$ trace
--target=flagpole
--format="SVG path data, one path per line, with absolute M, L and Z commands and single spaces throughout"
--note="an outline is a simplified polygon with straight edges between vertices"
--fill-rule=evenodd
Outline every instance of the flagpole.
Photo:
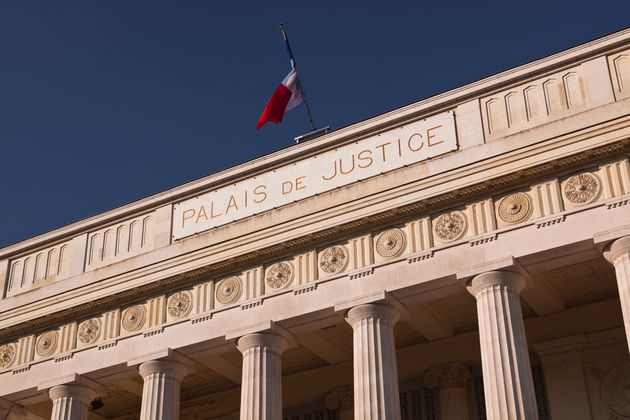
M 290 59 L 290 63 L 293 70 L 296 70 L 296 63 L 292 52 L 287 34 L 283 24 L 280 22 L 280 28 L 287 50 Z M 316 130 L 311 114 L 310 108 L 307 101 L 305 93 L 300 84 L 300 89 L 302 93 L 303 97 L 303 101 L 308 120 L 312 132 Z M 299 84 L 299 78 L 298 81 Z

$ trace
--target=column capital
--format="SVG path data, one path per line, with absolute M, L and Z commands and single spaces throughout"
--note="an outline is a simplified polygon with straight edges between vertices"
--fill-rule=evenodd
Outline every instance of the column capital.
M 179 382 L 185 377 L 188 372 L 187 368 L 183 364 L 170 360 L 154 360 L 145 362 L 139 365 L 138 371 L 143 378 L 154 373 L 163 373 Z
M 467 288 L 470 293 L 477 298 L 485 291 L 495 286 L 507 288 L 518 294 L 524 289 L 527 283 L 526 279 L 519 273 L 511 271 L 504 271 L 490 271 L 479 274 L 472 278 L 467 284 Z
M 614 241 L 608 244 L 605 248 L 603 254 L 604 256 L 610 263 L 615 264 L 616 261 L 622 257 L 630 254 L 630 236 L 625 236 Z
M 267 333 L 254 333 L 245 335 L 239 338 L 237 342 L 237 347 L 241 353 L 245 353 L 248 350 L 254 347 L 260 346 L 264 347 L 268 350 L 281 355 L 289 346 L 289 341 L 284 337 L 279 335 Z
M 434 389 L 440 387 L 440 388 L 457 387 L 465 387 L 467 381 L 471 376 L 470 372 L 466 365 L 462 362 L 449 362 L 430 368 L 424 376 L 424 382 L 427 387 Z
M 363 304 L 354 307 L 349 310 L 346 315 L 346 321 L 353 326 L 359 321 L 369 318 L 374 318 L 381 319 L 388 323 L 391 326 L 395 325 L 401 317 L 401 312 L 395 307 L 389 304 L 373 303 Z
M 52 400 L 59 398 L 67 397 L 71 397 L 74 399 L 79 399 L 85 401 L 89 403 L 96 397 L 97 393 L 94 389 L 84 385 L 72 384 L 67 384 L 63 385 L 58 385 L 53 387 L 49 389 L 49 395 Z

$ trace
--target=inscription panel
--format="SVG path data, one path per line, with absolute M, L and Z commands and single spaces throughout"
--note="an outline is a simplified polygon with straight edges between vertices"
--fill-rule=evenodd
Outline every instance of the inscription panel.
M 453 112 L 447 112 L 386 131 L 382 133 L 250 178 L 174 205 L 173 228 L 173 238 L 178 239 L 265 211 L 275 208 L 408 165 L 458 149 Z

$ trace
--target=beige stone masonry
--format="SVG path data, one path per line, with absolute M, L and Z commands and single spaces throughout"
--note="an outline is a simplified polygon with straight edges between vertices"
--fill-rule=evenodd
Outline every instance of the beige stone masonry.
M 424 376 L 424 383 L 427 387 L 438 390 L 438 398 L 440 406 L 440 419 L 446 419 L 469 420 L 469 413 L 467 391 L 467 382 L 471 376 L 470 372 L 464 363 L 460 362 L 451 362 L 430 368 Z

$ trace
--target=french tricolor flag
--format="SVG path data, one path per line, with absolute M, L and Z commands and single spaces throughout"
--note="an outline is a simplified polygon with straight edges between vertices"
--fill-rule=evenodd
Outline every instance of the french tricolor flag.
M 257 123 L 257 129 L 259 129 L 268 121 L 278 123 L 282 121 L 285 112 L 299 105 L 303 100 L 303 93 L 294 67 L 278 86 L 270 98 Z

